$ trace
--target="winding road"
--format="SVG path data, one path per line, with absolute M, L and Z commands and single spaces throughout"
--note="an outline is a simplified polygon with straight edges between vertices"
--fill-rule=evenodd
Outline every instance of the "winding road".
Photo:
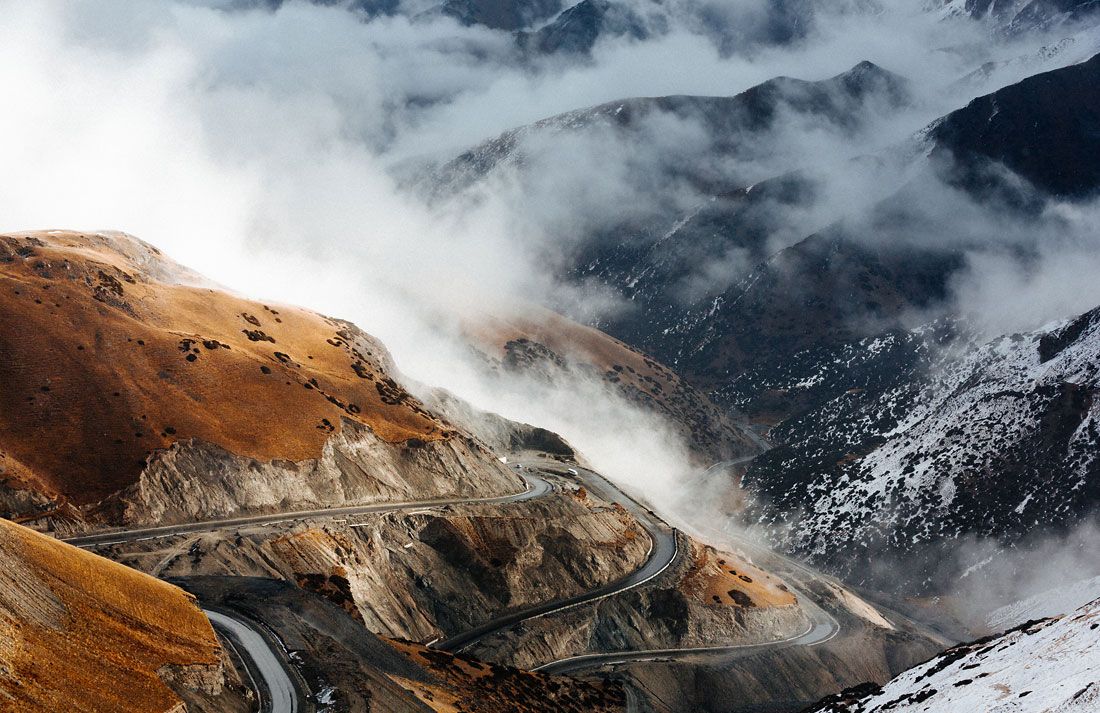
M 767 649 L 775 649 L 793 646 L 810 646 L 820 644 L 834 637 L 839 631 L 839 623 L 825 612 L 827 618 L 817 621 L 811 621 L 804 632 L 786 639 L 750 644 L 722 646 L 642 650 L 581 655 L 555 661 L 535 667 L 533 670 L 556 675 L 568 674 L 618 664 L 648 662 L 665 662 L 690 659 L 704 658 L 712 662 L 716 658 L 731 658 Z
M 268 641 L 254 625 L 223 612 L 203 609 L 216 630 L 221 633 L 244 662 L 247 674 L 252 679 L 252 687 L 259 696 L 259 713 L 298 713 L 301 709 L 299 705 L 302 695 L 295 685 L 289 670 Z
M 515 494 L 482 498 L 451 498 L 401 502 L 389 502 L 367 505 L 282 512 L 273 514 L 249 516 L 129 530 L 118 530 L 68 538 L 62 540 L 77 547 L 101 546 L 192 533 L 213 531 L 245 526 L 268 525 L 299 520 L 348 516 L 467 504 L 493 504 L 519 502 L 541 497 L 553 491 L 553 486 L 544 479 L 534 475 L 522 474 L 527 489 Z
M 624 493 L 596 472 L 575 466 L 578 477 L 586 488 L 607 502 L 619 503 L 633 514 L 650 537 L 651 545 L 646 561 L 640 568 L 620 579 L 595 589 L 576 595 L 546 602 L 500 616 L 471 630 L 433 644 L 433 648 L 451 652 L 461 652 L 473 646 L 486 637 L 522 622 L 600 600 L 644 584 L 659 576 L 676 560 L 679 554 L 675 531 L 648 509 Z M 542 462 L 522 464 L 527 468 L 538 468 L 554 473 Z M 556 475 L 567 476 L 569 469 L 563 468 Z
M 811 579 L 821 576 L 808 567 L 790 558 L 759 547 L 732 533 L 713 530 L 699 532 L 701 536 L 716 535 L 732 541 L 755 556 L 767 556 L 781 563 L 786 571 L 771 568 L 774 574 L 782 575 L 790 588 L 796 594 L 809 620 L 805 631 L 785 639 L 751 644 L 623 651 L 580 655 L 553 661 L 537 666 L 534 670 L 552 674 L 569 674 L 618 664 L 696 660 L 704 659 L 712 664 L 767 649 L 776 649 L 794 646 L 815 646 L 829 641 L 839 633 L 841 628 L 836 618 L 816 604 L 808 594 L 792 582 L 796 575 Z M 592 481 L 603 484 L 609 489 L 597 493 L 604 499 L 614 503 L 626 497 L 635 507 L 630 510 L 640 509 L 654 518 L 653 514 L 594 471 L 576 469 L 585 475 L 586 485 Z M 755 456 L 747 456 L 714 464 L 701 473 L 699 477 L 705 477 L 714 470 L 750 463 Z
M 515 494 L 483 498 L 452 498 L 294 511 L 129 530 L 120 530 L 68 538 L 64 541 L 79 547 L 92 547 L 240 527 L 268 525 L 302 520 L 442 507 L 449 505 L 513 503 L 538 498 L 555 491 L 549 481 L 531 472 L 535 470 L 562 477 L 571 477 L 605 502 L 617 503 L 632 513 L 649 536 L 652 544 L 643 566 L 616 581 L 580 594 L 546 602 L 499 616 L 467 632 L 430 644 L 435 649 L 452 652 L 466 651 L 485 638 L 517 624 L 610 597 L 652 581 L 674 564 L 680 555 L 676 530 L 649 509 L 595 471 L 577 466 L 570 467 L 544 461 L 521 462 L 525 490 Z M 534 669 L 548 673 L 562 674 L 627 663 L 732 657 L 765 649 L 821 644 L 839 633 L 839 622 L 792 585 L 802 602 L 809 619 L 806 631 L 782 640 L 752 644 L 648 650 L 587 654 L 549 662 Z M 224 612 L 204 610 L 215 628 L 227 639 L 244 662 L 254 687 L 261 697 L 261 713 L 299 713 L 304 703 L 304 695 L 295 684 L 291 670 L 266 637 L 252 623 Z M 799 571 L 805 576 L 818 576 L 805 566 L 774 553 L 767 552 L 788 565 L 789 572 Z M 751 461 L 751 457 L 718 463 L 705 470 L 702 475 L 720 467 L 729 467 Z M 750 550 L 751 543 L 741 543 Z

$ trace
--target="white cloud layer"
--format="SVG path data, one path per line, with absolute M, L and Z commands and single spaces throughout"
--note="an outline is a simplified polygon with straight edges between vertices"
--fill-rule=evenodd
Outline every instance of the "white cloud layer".
M 647 141 L 627 147 L 583 137 L 555 163 L 552 150 L 526 197 L 503 180 L 473 204 L 428 206 L 399 188 L 390 169 L 414 156 L 445 155 L 515 126 L 557 113 L 622 97 L 679 94 L 731 95 L 779 74 L 821 80 L 868 59 L 911 79 L 918 100 L 912 110 L 874 120 L 856 140 L 787 120 L 736 173 L 755 180 L 802 163 L 833 177 L 826 201 L 810 210 L 806 225 L 837 218 L 866 197 L 875 177 L 852 171 L 851 155 L 888 147 L 989 85 L 947 86 L 986 60 L 1027 54 L 1033 47 L 993 45 L 973 26 L 937 23 L 914 1 L 869 12 L 821 12 L 815 30 L 789 47 L 752 42 L 745 33 L 759 0 L 728 20 L 744 50 L 714 42 L 715 25 L 699 26 L 697 13 L 674 17 L 667 33 L 648 42 L 610 41 L 597 45 L 590 59 L 518 61 L 509 35 L 446 20 L 415 22 L 401 16 L 365 22 L 343 8 L 291 2 L 277 10 L 224 11 L 207 3 L 151 0 L 7 2 L 0 2 L 0 79 L 7 105 L 0 118 L 0 212 L 6 230 L 29 228 L 119 229 L 135 234 L 222 284 L 255 297 L 297 303 L 355 321 L 384 340 L 410 377 L 449 388 L 483 408 L 558 430 L 582 448 L 600 469 L 665 501 L 689 475 L 684 448 L 665 427 L 593 384 L 552 392 L 520 380 L 486 381 L 452 337 L 453 318 L 475 309 L 493 311 L 519 300 L 562 303 L 586 298 L 555 282 L 549 268 L 558 250 L 600 221 L 649 210 L 654 199 L 685 207 L 700 198 L 684 186 L 652 185 L 645 172 L 671 154 L 705 157 L 709 144 L 694 125 L 655 120 Z M 1083 308 L 1088 271 L 1080 261 L 1047 255 L 1038 274 L 1014 272 L 1012 265 L 981 252 L 972 262 L 972 280 L 958 285 L 958 295 L 981 310 L 1008 314 L 1012 298 L 1053 305 L 1034 313 Z M 732 251 L 699 270 L 699 280 L 719 281 L 745 266 L 741 254 Z M 997 74 L 999 84 L 1036 70 L 1029 65 Z M 1084 242 L 1078 255 L 1097 255 L 1094 243 Z M 692 294 L 707 287 L 688 281 Z

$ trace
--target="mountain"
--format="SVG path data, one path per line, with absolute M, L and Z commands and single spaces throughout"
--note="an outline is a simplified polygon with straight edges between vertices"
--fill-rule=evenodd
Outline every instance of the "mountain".
M 237 612 L 283 646 L 265 644 L 299 697 L 317 703 L 414 711 L 478 702 L 479 710 L 622 710 L 624 701 L 618 682 L 588 683 L 525 672 L 542 664 L 609 650 L 759 646 L 815 672 L 827 664 L 784 643 L 811 634 L 816 646 L 838 627 L 864 642 L 858 661 L 799 689 L 801 701 L 859 681 L 868 670 L 881 680 L 934 649 L 935 639 L 907 620 L 893 624 L 853 593 L 801 571 L 778 575 L 763 554 L 711 547 L 678 531 L 594 471 L 557 435 L 477 411 L 451 395 L 431 394 L 426 403 L 407 394 L 382 346 L 352 325 L 292 307 L 252 302 L 210 285 L 145 243 L 124 234 L 47 231 L 4 235 L 0 241 L 0 350 L 5 388 L 0 416 L 5 505 L 13 515 L 118 562 L 101 575 L 110 616 L 138 629 L 138 644 L 103 634 L 98 655 L 110 659 L 135 649 L 198 710 L 222 690 L 209 666 L 196 695 L 182 689 L 193 680 L 171 666 L 214 660 L 160 655 L 161 626 L 173 627 L 172 646 L 187 652 L 195 627 L 208 634 L 209 624 L 184 594 L 143 574 L 171 578 L 226 616 Z M 482 324 L 484 354 L 500 366 L 556 376 L 557 359 L 651 408 L 683 421 L 701 448 L 730 447 L 706 440 L 744 438 L 712 405 L 660 364 L 595 330 L 543 312 Z M 3 603 L 9 627 L 34 631 L 67 619 L 40 611 L 54 596 L 39 587 L 24 597 L 27 574 L 12 564 L 13 604 Z M 39 566 L 104 561 L 11 523 L 7 527 L 49 547 Z M 127 595 L 143 600 L 146 591 L 196 618 L 150 605 L 130 616 Z M 85 672 L 68 670 L 54 682 L 60 700 L 71 700 Z M 100 593 L 99 580 L 84 563 L 70 587 L 86 595 Z M 777 679 L 757 688 L 759 701 L 787 691 L 788 683 Z M 64 631 L 34 661 L 53 666 Z M 17 690 L 20 679 L 8 667 L 0 682 Z M 71 614 L 77 595 L 57 594 Z M 104 683 L 113 677 L 89 664 Z
M 1060 713 L 1083 713 L 1100 708 L 1100 649 L 1096 645 L 1096 630 L 1100 625 L 1100 603 L 1098 599 L 1064 616 L 1028 622 L 997 636 L 992 636 L 954 647 L 898 676 L 883 686 L 868 684 L 833 696 L 808 709 L 804 713 L 916 713 L 953 713 L 957 711 L 1056 711 Z
M 965 265 L 958 247 L 877 240 L 876 235 L 904 230 L 909 208 L 920 199 L 907 185 L 877 204 L 852 228 L 853 222 L 834 224 L 773 254 L 768 249 L 770 237 L 792 229 L 791 216 L 814 200 L 821 188 L 810 173 L 799 171 L 719 196 L 686 215 L 651 245 L 627 240 L 588 250 L 573 269 L 574 278 L 602 283 L 620 293 L 633 310 L 598 320 L 600 328 L 668 363 L 694 384 L 717 395 L 718 400 L 774 421 L 798 412 L 799 405 L 777 407 L 764 389 L 748 395 L 744 380 L 755 381 L 806 348 L 828 353 L 860 338 L 886 332 L 907 311 L 927 308 L 945 299 L 949 278 Z M 984 196 L 994 187 L 992 164 L 1011 169 L 1041 191 L 1031 203 L 1048 194 L 1075 200 L 1097 189 L 1100 179 L 1085 158 L 1096 153 L 1096 86 L 1100 73 L 1100 56 L 1085 63 L 1045 73 L 977 100 L 933 123 L 926 135 L 927 147 L 916 156 L 931 155 L 928 170 Z M 739 277 L 688 290 L 700 262 L 717 257 L 732 263 L 728 272 Z M 1023 134 L 1018 127 L 1036 127 Z
M 953 278 L 967 265 L 964 243 L 884 240 L 878 236 L 906 234 L 921 217 L 912 211 L 927 183 L 945 181 L 985 205 L 1001 206 L 1025 225 L 1051 200 L 1080 201 L 1096 194 L 1100 178 L 1088 158 L 1098 154 L 1100 56 L 1035 76 L 978 99 L 932 123 L 916 140 L 917 149 L 898 154 L 909 161 L 908 181 L 890 188 L 861 215 L 849 216 L 773 252 L 774 237 L 797 229 L 799 213 L 824 187 L 811 171 L 796 171 L 718 195 L 677 219 L 666 232 L 604 234 L 580 252 L 566 275 L 578 285 L 593 284 L 616 291 L 630 309 L 593 318 L 593 325 L 668 365 L 717 402 L 766 427 L 776 448 L 754 461 L 740 483 L 753 505 L 745 516 L 775 531 L 788 547 L 842 573 L 878 582 L 936 590 L 950 584 L 952 572 L 937 570 L 951 541 L 972 536 L 1017 541 L 1036 520 L 1054 529 L 1070 527 L 1096 505 L 1095 476 L 1080 459 L 1094 444 L 1088 430 L 1092 380 L 1055 370 L 1074 350 L 1041 362 L 1036 345 L 1060 339 L 1053 329 L 985 345 L 951 314 L 916 331 L 905 324 L 910 315 L 946 310 Z M 903 579 L 869 565 L 890 553 L 916 558 Z M 580 126 L 615 114 L 607 108 L 575 119 Z M 1090 350 L 1091 330 L 1073 334 L 1075 349 Z M 936 416 L 948 412 L 969 425 L 962 430 Z M 700 264 L 728 265 L 716 275 L 700 274 Z M 869 171 L 878 171 L 886 159 L 864 158 Z M 958 439 L 976 433 L 998 434 L 998 438 Z M 1033 381 L 1006 379 L 1005 374 L 1024 373 Z M 1010 358 L 996 344 L 1017 345 Z M 473 163 L 490 164 L 488 149 Z M 1000 482 L 991 473 L 1010 473 Z
M 465 26 L 479 25 L 494 29 L 510 31 L 520 30 L 537 24 L 558 15 L 563 9 L 563 0 L 526 0 L 522 2 L 511 2 L 504 0 L 446 0 L 432 10 L 422 13 L 417 17 L 426 17 L 441 15 L 452 17 Z
M 522 487 L 483 444 L 435 415 L 397 383 L 399 377 L 384 347 L 350 323 L 295 308 L 253 302 L 203 284 L 148 245 L 126 235 L 50 232 L 0 235 L 0 391 L 0 506 L 9 518 L 57 527 L 181 520 L 298 504 L 320 506 L 434 493 L 438 495 L 510 492 Z M 464 474 L 463 478 L 438 478 L 439 468 Z
M 754 436 L 735 424 L 705 395 L 682 380 L 675 372 L 644 354 L 601 332 L 544 309 L 531 307 L 524 311 L 505 316 L 489 316 L 468 322 L 467 339 L 487 360 L 489 370 L 535 377 L 553 388 L 589 389 L 598 384 L 674 429 L 689 446 L 700 466 L 760 451 Z
M 964 16 L 988 24 L 995 33 L 1010 36 L 1039 31 L 1047 31 L 1063 25 L 1071 25 L 1096 19 L 1100 6 L 1095 0 L 946 0 L 939 9 L 946 16 Z
M 522 50 L 538 54 L 564 53 L 569 54 L 584 54 L 590 52 L 598 39 L 627 37 L 636 40 L 643 40 L 651 35 L 645 19 L 635 11 L 631 4 L 609 0 L 582 0 L 557 16 L 553 21 L 533 32 L 521 32 L 516 35 L 517 46 Z
M 782 425 L 776 437 L 782 444 L 753 464 L 742 485 L 762 498 L 754 517 L 788 532 L 788 546 L 855 578 L 866 578 L 881 586 L 941 591 L 951 586 L 965 564 L 945 554 L 957 538 L 982 537 L 1009 543 L 1024 543 L 1040 522 L 1044 533 L 1068 530 L 1096 511 L 1100 502 L 1100 473 L 1093 455 L 1100 446 L 1095 395 L 1100 387 L 1096 365 L 1100 360 L 1100 312 L 1099 308 L 1059 326 L 1033 333 L 1005 336 L 988 343 L 939 354 L 927 347 L 928 333 L 909 335 L 908 340 L 923 341 L 929 360 L 903 384 L 865 400 L 857 386 L 805 416 Z M 892 352 L 905 337 L 867 339 L 853 347 L 852 354 Z M 892 570 L 899 554 L 909 564 L 904 575 Z M 799 374 L 809 386 L 817 379 Z
M 106 710 L 135 713 L 193 711 L 248 711 L 252 707 L 210 624 L 191 596 L 174 586 L 0 518 L 0 628 L 4 632 L 0 649 L 0 708 L 12 711 Z
M 669 179 L 689 180 L 702 190 L 730 189 L 731 176 L 727 175 L 729 158 L 752 159 L 758 142 L 784 120 L 819 121 L 842 132 L 854 132 L 863 124 L 865 111 L 892 112 L 907 104 L 909 97 L 905 79 L 869 62 L 861 62 L 851 69 L 828 79 L 813 82 L 780 76 L 733 96 L 672 96 L 623 99 L 554 116 L 506 132 L 445 161 L 420 178 L 428 194 L 450 195 L 470 187 L 496 171 L 506 168 L 535 173 L 549 152 L 555 160 L 563 160 L 559 152 L 582 149 L 561 148 L 564 139 L 592 138 L 611 141 L 629 162 L 630 154 L 643 152 L 648 132 L 669 122 L 699 126 L 711 153 L 722 158 L 722 164 L 709 165 L 695 152 L 662 156 L 659 171 Z
M 1026 179 L 1035 187 L 1049 194 L 1080 199 L 1095 193 L 1100 184 L 1100 166 L 1090 159 L 1100 152 L 1100 54 L 1085 62 L 1033 76 L 975 100 L 937 122 L 930 132 L 933 158 L 949 154 L 952 162 L 953 179 L 973 191 L 988 190 L 991 164 L 1003 167 Z

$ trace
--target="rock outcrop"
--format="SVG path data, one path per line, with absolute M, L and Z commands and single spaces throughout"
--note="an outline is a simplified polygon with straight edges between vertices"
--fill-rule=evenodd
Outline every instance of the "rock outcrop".
M 257 528 L 115 545 L 102 552 L 134 567 L 164 576 L 223 575 L 264 576 L 287 580 L 334 601 L 374 633 L 421 642 L 462 633 L 508 611 L 588 591 L 625 576 L 644 562 L 650 539 L 629 513 L 596 500 L 560 494 L 525 502 L 500 505 L 469 505 L 428 512 L 372 514 L 345 520 L 320 520 L 295 526 Z

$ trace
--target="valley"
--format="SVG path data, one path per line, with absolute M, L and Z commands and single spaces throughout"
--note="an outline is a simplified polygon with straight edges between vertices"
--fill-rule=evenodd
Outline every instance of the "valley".
M 517 0 L 66 0 L 29 4 L 0 0 L 0 66 L 11 109 L 0 118 L 1 193 L 0 272 L 0 711 L 55 713 L 1082 713 L 1100 709 L 1100 30 L 1097 0 Z

